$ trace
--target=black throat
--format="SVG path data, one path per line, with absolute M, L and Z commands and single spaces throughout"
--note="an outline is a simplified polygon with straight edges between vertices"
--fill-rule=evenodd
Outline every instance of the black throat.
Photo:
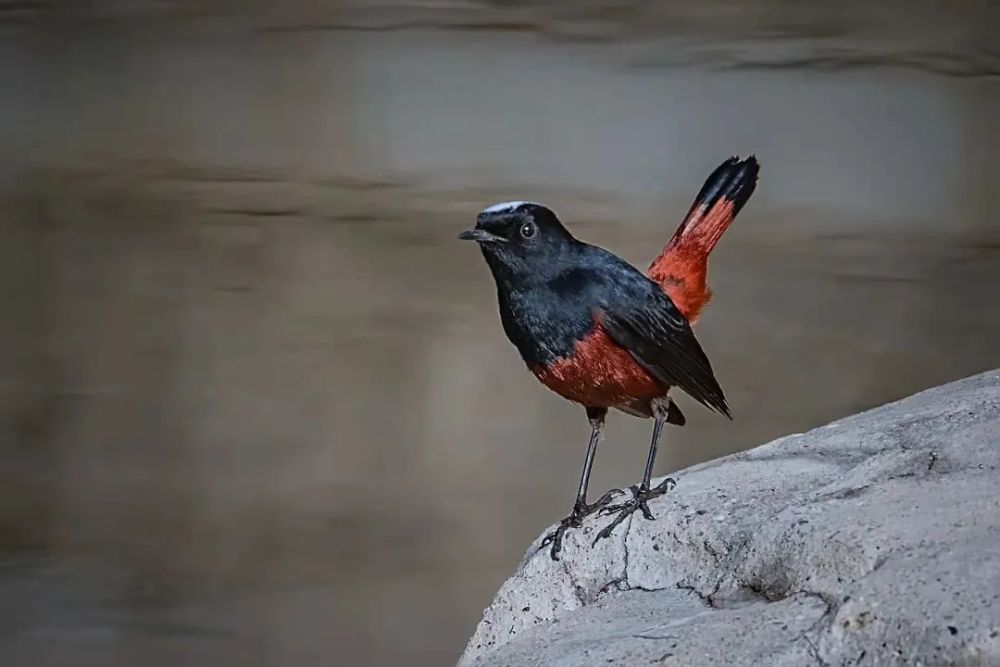
M 524 265 L 508 261 L 484 247 L 484 253 L 497 287 L 499 311 L 505 334 L 518 350 L 527 366 L 534 369 L 545 367 L 572 354 L 576 343 L 583 339 L 594 327 L 593 309 L 595 302 L 588 293 L 595 287 L 593 275 L 586 268 L 586 245 L 572 240 L 556 256 Z

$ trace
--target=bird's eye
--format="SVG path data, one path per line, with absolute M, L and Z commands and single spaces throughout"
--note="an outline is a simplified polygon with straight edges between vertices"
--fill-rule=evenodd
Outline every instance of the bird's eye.
M 532 238 L 536 233 L 536 227 L 534 223 L 529 221 L 524 223 L 520 228 L 520 233 L 523 238 L 528 239 Z

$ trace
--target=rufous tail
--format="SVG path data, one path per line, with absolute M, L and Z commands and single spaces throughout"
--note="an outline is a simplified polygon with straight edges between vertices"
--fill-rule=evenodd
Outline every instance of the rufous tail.
M 648 277 L 658 283 L 692 325 L 712 296 L 706 282 L 708 256 L 754 191 L 759 171 L 759 163 L 753 155 L 744 160 L 732 157 L 715 169 L 707 179 L 694 201 L 690 209 L 673 236 L 647 270 Z

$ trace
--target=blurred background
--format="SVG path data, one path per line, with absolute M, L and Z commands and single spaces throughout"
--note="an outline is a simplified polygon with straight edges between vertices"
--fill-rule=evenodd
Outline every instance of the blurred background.
M 501 332 L 492 280 L 477 250 L 454 240 L 481 208 L 496 201 L 531 198 L 551 205 L 578 235 L 644 266 L 670 236 L 707 174 L 728 155 L 756 153 L 764 166 L 756 193 L 714 254 L 709 279 L 717 295 L 698 327 L 737 417 L 729 423 L 685 400 L 689 426 L 669 431 L 657 465 L 662 475 L 1000 364 L 1000 241 L 997 155 L 1000 150 L 1000 10 L 995 2 L 555 1 L 1 0 L 0 5 L 0 600 L 0 663 L 5 665 L 350 664 L 452 665 L 497 587 L 511 573 L 531 540 L 570 509 L 589 431 L 582 410 L 539 387 Z M 638 480 L 644 462 L 650 423 L 616 413 L 597 459 L 592 493 Z

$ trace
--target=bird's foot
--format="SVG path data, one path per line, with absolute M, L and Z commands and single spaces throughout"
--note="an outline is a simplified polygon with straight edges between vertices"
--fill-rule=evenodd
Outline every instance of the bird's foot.
M 570 515 L 563 519 L 558 527 L 543 538 L 540 549 L 552 544 L 550 554 L 552 559 L 558 562 L 564 534 L 568 529 L 581 527 L 584 518 L 604 508 L 618 495 L 625 493 L 620 489 L 612 489 L 595 502 L 591 504 L 580 502 L 576 503 Z
M 617 512 L 617 516 L 596 535 L 594 545 L 600 540 L 609 537 L 617 526 L 636 511 L 640 509 L 645 519 L 654 520 L 655 518 L 647 504 L 649 500 L 663 495 L 670 491 L 676 484 L 672 478 L 666 478 L 658 485 L 651 489 L 637 484 L 629 488 L 632 492 L 632 499 L 613 505 L 607 505 L 601 510 L 601 514 L 609 515 Z

